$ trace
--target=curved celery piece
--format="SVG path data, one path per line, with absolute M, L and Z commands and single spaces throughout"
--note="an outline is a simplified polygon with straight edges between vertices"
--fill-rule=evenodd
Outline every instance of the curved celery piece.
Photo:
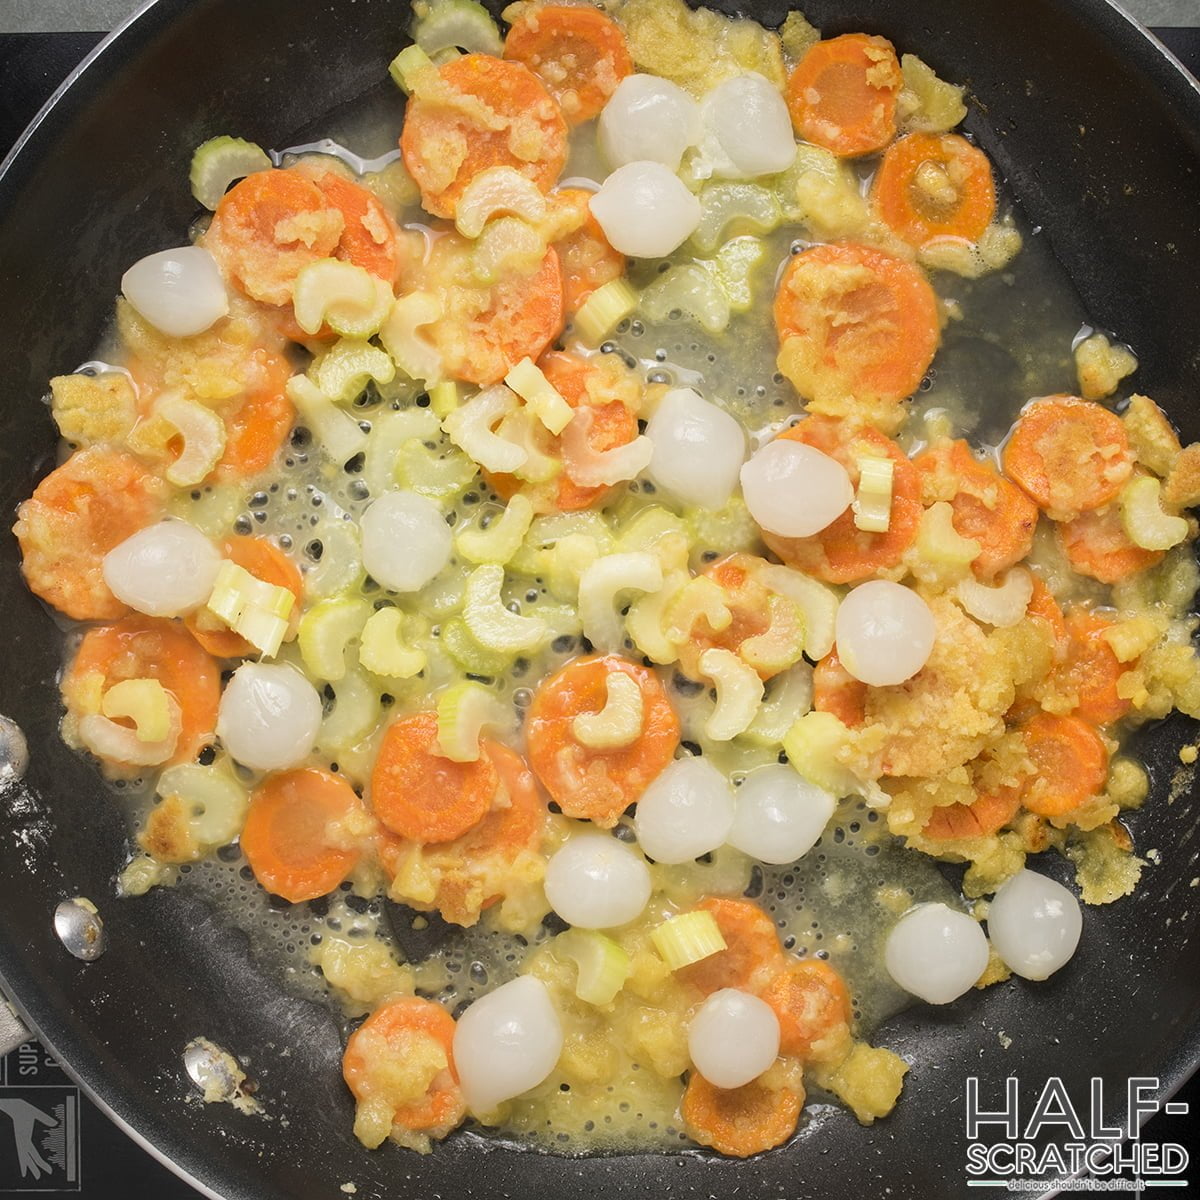
M 716 705 L 705 725 L 705 735 L 715 741 L 728 741 L 745 731 L 754 719 L 762 699 L 764 690 L 762 680 L 754 669 L 746 664 L 738 655 L 726 649 L 713 648 L 704 651 L 699 658 L 699 671 L 712 681 L 717 693 Z
M 496 430 L 496 435 L 503 440 L 511 442 L 523 450 L 526 455 L 525 461 L 513 474 L 523 480 L 533 483 L 546 482 L 560 474 L 563 468 L 561 459 L 544 453 L 539 444 L 538 432 L 542 427 L 541 422 L 527 408 L 521 407 L 511 412 L 503 418 Z
M 768 599 L 769 625 L 763 632 L 742 641 L 737 651 L 742 660 L 757 672 L 774 674 L 794 664 L 802 657 L 805 643 L 805 631 L 803 613 L 795 602 L 777 593 L 772 593 Z
M 416 94 L 427 81 L 436 80 L 436 67 L 429 55 L 420 45 L 414 44 L 403 48 L 389 64 L 389 74 L 396 86 L 409 95 Z
M 786 671 L 773 677 L 766 685 L 767 693 L 753 720 L 744 733 L 745 739 L 759 746 L 769 747 L 780 745 L 797 718 L 811 710 L 813 691 L 813 669 L 807 662 L 799 662 Z
M 834 644 L 836 613 L 840 602 L 838 594 L 829 586 L 790 568 L 781 565 L 764 563 L 753 572 L 756 579 L 769 589 L 793 601 L 801 611 L 805 631 L 804 652 L 815 661 L 824 657 L 832 650 Z
M 641 688 L 632 677 L 620 671 L 610 671 L 606 677 L 606 701 L 600 711 L 579 713 L 571 723 L 574 739 L 582 745 L 595 750 L 613 750 L 629 746 L 640 738 L 644 725 L 644 701 Z
M 1186 540 L 1189 528 L 1186 518 L 1164 512 L 1161 501 L 1161 485 L 1159 480 L 1150 476 L 1136 476 L 1125 485 L 1119 496 L 1119 505 L 1125 532 L 1134 545 L 1149 551 L 1166 551 Z
M 663 585 L 662 567 L 654 556 L 645 552 L 628 552 L 607 555 L 599 558 L 584 570 L 580 578 L 578 598 L 578 610 L 585 634 L 596 648 L 604 652 L 614 652 L 620 649 L 623 640 L 621 623 L 615 610 L 616 599 L 619 594 L 630 591 L 653 592 Z
M 639 296 L 625 278 L 621 277 L 604 284 L 590 295 L 572 319 L 573 330 L 586 345 L 598 346 L 610 332 L 637 309 Z
M 183 440 L 183 450 L 165 471 L 166 480 L 178 487 L 192 487 L 206 478 L 220 461 L 226 445 L 226 433 L 224 424 L 219 416 L 209 408 L 178 395 L 166 395 L 159 399 L 154 408 L 154 415 L 167 423 Z
M 487 224 L 473 245 L 469 261 L 473 280 L 479 286 L 490 287 L 511 274 L 529 275 L 536 270 L 547 254 L 547 242 L 538 229 L 517 217 L 502 216 Z
M 293 292 L 293 309 L 297 323 L 304 332 L 316 336 L 326 323 L 340 336 L 367 339 L 379 331 L 392 306 L 393 296 L 390 285 L 355 264 L 328 257 L 307 265 L 297 275 Z
M 522 616 L 511 612 L 505 607 L 501 594 L 505 569 L 495 564 L 486 564 L 478 567 L 468 576 L 464 599 L 463 618 L 470 633 L 486 650 L 517 653 L 534 650 L 544 643 L 549 633 L 546 623 L 539 618 Z
M 295 604 L 295 595 L 287 588 L 273 585 L 256 577 L 230 560 L 224 560 L 219 570 L 205 609 L 257 648 L 263 657 L 271 657 L 276 654 L 287 632 L 289 619 Z
M 379 348 L 362 339 L 342 338 L 316 359 L 311 368 L 311 374 L 322 393 L 335 402 L 342 403 L 351 401 L 361 394 L 370 380 L 382 385 L 391 382 L 395 376 L 395 367 L 390 357 Z
M 709 267 L 727 298 L 733 312 L 747 312 L 753 303 L 753 293 L 751 277 L 755 269 L 765 258 L 766 248 L 763 242 L 755 237 L 744 236 L 735 238 L 721 246 L 716 255 L 710 262 Z
M 508 711 L 495 695 L 482 685 L 473 681 L 465 681 L 449 688 L 439 696 L 437 703 L 438 746 L 442 755 L 456 762 L 476 762 L 481 754 L 480 739 L 482 731 L 487 728 L 497 731 L 505 730 L 510 723 Z
M 473 564 L 490 563 L 504 565 L 511 559 L 518 549 L 533 520 L 534 514 L 532 503 L 523 495 L 517 492 L 508 502 L 507 506 L 494 516 L 486 528 L 478 525 L 461 529 L 455 540 L 456 547 L 461 555 Z
M 347 672 L 346 656 L 351 643 L 359 637 L 371 613 L 371 606 L 363 599 L 342 597 L 320 601 L 301 617 L 298 633 L 298 644 L 302 659 L 310 675 L 331 683 L 341 680 Z
M 632 551 L 649 551 L 658 557 L 665 570 L 681 569 L 686 566 L 688 558 L 688 538 L 687 527 L 682 519 L 662 506 L 654 505 L 642 509 L 628 522 L 617 521 L 623 526 L 618 542 L 618 549 Z
M 433 0 L 424 9 L 413 26 L 414 43 L 431 56 L 456 47 L 468 53 L 478 53 L 499 57 L 503 49 L 503 42 L 495 21 L 483 6 L 475 0 Z
M 449 658 L 464 671 L 470 674 L 488 677 L 501 676 L 509 670 L 515 657 L 515 652 L 510 653 L 486 649 L 474 638 L 461 617 L 452 617 L 441 625 L 439 641 Z
M 531 180 L 511 166 L 498 166 L 485 169 L 474 176 L 463 191 L 455 210 L 454 219 L 457 230 L 464 238 L 477 239 L 491 220 L 501 215 L 512 215 L 532 224 L 540 222 L 546 215 L 546 200 L 544 195 Z
M 701 218 L 691 240 L 701 254 L 710 255 L 727 242 L 730 231 L 762 234 L 771 232 L 783 222 L 783 211 L 775 192 L 758 184 L 739 182 L 709 184 L 700 193 Z
M 286 383 L 286 394 L 296 408 L 302 423 L 312 432 L 314 439 L 332 461 L 343 464 L 366 448 L 368 440 L 366 434 L 349 413 L 338 407 L 305 375 L 295 375 Z
M 627 634 L 641 653 L 660 665 L 674 663 L 678 657 L 678 644 L 669 637 L 664 627 L 665 614 L 690 578 L 686 570 L 678 569 L 666 574 L 661 588 L 653 593 L 643 595 L 630 606 L 625 622 Z
M 443 446 L 431 450 L 425 440 L 413 438 L 408 440 L 400 447 L 395 466 L 397 476 L 409 489 L 436 500 L 456 495 L 474 482 L 478 473 L 475 463 L 466 455 L 452 446 Z
M 956 596 L 963 608 L 974 618 L 994 627 L 1003 628 L 1017 625 L 1025 616 L 1033 591 L 1033 577 L 1026 568 L 1015 567 L 1008 571 L 1003 581 L 995 586 L 981 583 L 970 575 L 958 582 Z
M 720 632 L 728 628 L 732 622 L 732 613 L 726 602 L 726 594 L 714 580 L 707 576 L 698 576 L 691 579 L 678 593 L 665 615 L 666 623 L 665 628 L 666 636 L 677 644 L 689 641 L 697 620 L 704 619 L 713 632 Z
M 374 418 L 370 434 L 366 440 L 365 459 L 360 477 L 367 485 L 373 497 L 379 495 L 397 484 L 397 459 L 402 447 L 411 440 L 436 440 L 440 434 L 440 424 L 437 418 L 428 408 L 413 408 L 385 412 Z
M 156 786 L 156 794 L 163 798 L 177 797 L 182 803 L 189 830 L 198 848 L 204 850 L 226 845 L 235 839 L 242 828 L 249 801 L 247 790 L 235 779 L 225 761 L 205 766 L 193 763 L 178 764 L 163 771 Z
M 441 420 L 460 405 L 460 397 L 457 383 L 451 380 L 446 380 L 432 385 L 428 390 L 430 402 L 430 411 Z
M 834 714 L 821 711 L 810 711 L 796 720 L 783 738 L 783 747 L 793 768 L 808 781 L 840 798 L 861 793 L 864 785 L 853 772 L 839 761 L 839 753 L 849 746 L 852 734 Z
M 925 510 L 919 523 L 912 571 L 922 581 L 943 583 L 965 577 L 971 564 L 981 551 L 980 543 L 975 539 L 965 538 L 958 533 L 953 524 L 953 508 L 948 501 L 938 501 Z
M 639 303 L 640 312 L 651 322 L 662 323 L 669 319 L 673 313 L 679 313 L 695 322 L 711 334 L 722 333 L 727 327 L 732 316 L 729 299 L 712 272 L 697 262 L 674 265 L 644 290 Z
M 412 379 L 422 381 L 428 386 L 438 383 L 443 377 L 444 371 L 440 355 L 432 344 L 420 332 L 421 328 L 434 323 L 442 317 L 442 305 L 437 296 L 428 292 L 418 291 L 396 298 L 379 329 L 379 340 L 399 369 Z
M 403 638 L 404 614 L 396 607 L 386 607 L 378 610 L 369 617 L 362 628 L 358 655 L 360 665 L 374 675 L 395 679 L 408 679 L 418 674 L 426 665 L 427 657 L 424 651 L 407 643 Z
M 452 412 L 443 420 L 442 427 L 453 443 L 461 449 L 483 468 L 498 473 L 512 473 L 524 465 L 527 455 L 521 447 L 496 435 L 492 430 L 499 421 L 518 407 L 517 397 L 504 385 L 496 385 L 481 392 Z
M 692 541 L 699 550 L 718 549 L 723 553 L 738 551 L 752 551 L 761 548 L 760 528 L 751 516 L 743 500 L 739 497 L 733 497 L 720 510 L 694 509 L 688 513 L 686 522 Z
M 511 368 L 505 378 L 506 385 L 524 401 L 525 405 L 551 434 L 559 435 L 572 418 L 574 411 L 571 406 L 550 382 L 541 370 L 530 358 L 526 357 Z
M 138 742 L 160 742 L 168 737 L 172 723 L 172 716 L 167 692 L 159 680 L 152 678 L 130 678 L 112 685 L 104 694 L 101 701 L 101 714 L 112 720 L 127 719 L 133 721 Z
M 711 912 L 700 909 L 670 917 L 651 931 L 651 941 L 670 970 L 675 971 L 727 949 L 727 944 Z
M 319 729 L 316 745 L 321 754 L 331 758 L 339 757 L 362 741 L 375 729 L 382 719 L 383 711 L 378 690 L 367 679 L 361 671 L 353 670 L 348 672 L 332 686 L 334 697 L 333 707 L 324 718 Z
M 562 434 L 562 444 L 564 468 L 574 483 L 584 487 L 609 487 L 635 478 L 648 467 L 653 453 L 653 445 L 648 437 L 640 434 L 628 442 L 599 451 L 591 441 L 590 433 L 594 417 L 594 410 L 585 404 L 575 411 L 575 415 Z
M 630 956 L 616 941 L 599 931 L 572 928 L 557 936 L 551 944 L 555 955 L 569 960 L 577 966 L 576 997 L 598 1007 L 612 1003 L 632 971 Z
M 192 158 L 189 177 L 192 194 L 199 203 L 212 212 L 216 209 L 230 184 L 249 175 L 271 169 L 273 164 L 265 151 L 255 143 L 225 135 L 209 139 L 196 148 Z

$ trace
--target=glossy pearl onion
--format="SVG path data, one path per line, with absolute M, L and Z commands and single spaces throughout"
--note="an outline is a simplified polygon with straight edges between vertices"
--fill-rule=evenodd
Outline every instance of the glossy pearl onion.
M 191 337 L 203 332 L 228 313 L 228 298 L 223 280 L 211 254 L 202 247 L 189 246 L 151 254 L 130 267 L 122 277 L 121 290 L 128 302 L 154 327 L 171 337 Z
M 258 770 L 280 770 L 298 765 L 312 752 L 321 723 L 322 707 L 320 696 L 308 679 L 290 665 L 247 662 L 237 669 L 222 695 L 216 731 L 229 754 L 242 765 Z
M 1023 978 L 1041 981 L 1062 968 L 1075 954 L 1082 932 L 1082 916 L 1079 903 L 1072 892 L 1057 882 L 1033 871 L 1022 869 L 999 889 L 989 907 L 987 922 L 990 939 L 1000 957 L 1008 967 Z
M 547 899 L 555 912 L 572 926 L 588 929 L 604 929 L 623 925 L 637 918 L 645 908 L 651 893 L 651 878 L 646 862 L 639 853 L 614 837 L 596 832 L 575 833 L 548 861 L 544 883 Z
M 646 435 L 654 446 L 648 473 L 654 483 L 686 503 L 704 508 L 715 509 L 722 507 L 732 495 L 745 454 L 745 436 L 736 419 L 689 388 L 675 388 L 663 397 L 648 424 Z
M 854 488 L 844 467 L 834 459 L 811 446 L 788 439 L 775 439 L 759 449 L 741 469 L 740 475 L 744 498 L 751 515 L 764 530 L 784 537 L 807 537 L 820 533 L 847 510 L 854 498 Z
M 725 842 L 733 823 L 735 808 L 732 790 L 726 778 L 702 758 L 687 758 L 674 761 L 652 782 L 638 801 L 634 824 L 638 840 L 644 853 L 657 862 L 672 864 L 688 862 L 719 847 Z
M 935 620 L 926 602 L 912 589 L 889 581 L 877 580 L 858 585 L 842 601 L 836 616 L 836 643 L 838 658 L 847 671 L 858 680 L 873 686 L 897 685 L 913 677 L 924 667 L 932 651 L 936 634 Z
M 657 162 L 637 160 L 619 168 L 606 179 L 599 191 L 590 198 L 589 207 L 613 248 L 622 254 L 639 258 L 655 258 L 667 256 L 680 246 L 698 226 L 701 214 L 699 201 L 670 169 Z
M 452 534 L 440 509 L 429 499 L 415 492 L 397 490 L 386 493 L 368 507 L 361 519 L 362 558 L 365 569 L 382 586 L 395 592 L 414 592 L 425 586 L 448 564 L 452 551 Z
M 180 520 L 167 520 L 147 527 L 123 541 L 105 556 L 102 567 L 105 582 L 115 597 L 136 611 L 155 617 L 175 617 L 190 612 L 208 600 L 222 560 L 215 546 L 200 531 Z
M 740 1087 L 754 1080 L 774 1063 L 779 1053 L 780 1031 L 778 1020 L 770 1006 L 754 995 L 737 989 L 725 988 L 711 994 L 696 1012 L 688 1026 L 688 1048 L 693 1065 L 707 1081 L 717 1087 L 728 1089 Z
M 966 913 L 954 910 L 941 903 L 925 903 L 911 910 L 900 919 L 889 934 L 885 948 L 885 964 L 893 980 L 903 989 L 932 1004 L 949 1004 L 971 989 L 986 969 L 989 958 L 988 941 L 978 923 Z
M 622 80 L 601 113 L 597 125 L 598 143 L 602 154 L 613 169 L 634 162 L 658 162 L 673 172 L 677 169 L 684 153 L 700 135 L 700 109 L 694 100 L 681 88 L 667 80 L 646 74 L 633 74 Z
M 835 797 L 797 774 L 789 765 L 768 765 L 753 771 L 736 791 L 736 814 L 728 840 L 735 848 L 765 863 L 782 864 L 794 862 L 808 852 L 820 837 L 836 807 Z

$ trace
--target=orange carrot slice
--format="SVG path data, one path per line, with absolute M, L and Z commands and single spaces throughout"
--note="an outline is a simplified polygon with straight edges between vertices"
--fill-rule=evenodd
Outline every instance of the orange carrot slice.
M 836 649 L 815 664 L 813 675 L 813 706 L 816 710 L 833 714 L 848 728 L 858 727 L 866 720 L 865 709 L 868 686 L 849 674 L 839 660 Z
M 1065 620 L 1069 640 L 1065 661 L 1057 668 L 1056 681 L 1063 691 L 1079 696 L 1074 715 L 1092 724 L 1103 725 L 1117 721 L 1130 711 L 1133 702 L 1118 695 L 1119 680 L 1130 667 L 1119 662 L 1111 646 L 1102 634 L 1116 622 L 1100 614 L 1081 608 L 1069 610 Z
M 314 180 L 326 199 L 342 214 L 344 224 L 334 254 L 337 258 L 357 265 L 390 284 L 395 284 L 398 275 L 399 255 L 397 244 L 398 232 L 391 217 L 372 191 L 333 172 L 326 172 Z
M 787 963 L 775 924 L 761 908 L 750 900 L 741 898 L 707 897 L 696 905 L 696 910 L 711 913 L 726 941 L 726 949 L 676 971 L 677 976 L 707 995 L 724 988 L 735 988 L 758 993 Z
M 1071 520 L 1057 524 L 1056 531 L 1061 546 L 1075 571 L 1105 583 L 1117 583 L 1153 566 L 1163 559 L 1163 552 L 1146 550 L 1134 544 L 1126 534 L 1120 512 L 1114 504 L 1102 509 L 1085 512 Z
M 690 1077 L 680 1106 L 687 1133 L 696 1141 L 728 1156 L 745 1158 L 776 1147 L 787 1141 L 795 1130 L 802 1105 L 802 1096 L 790 1087 L 773 1088 L 759 1079 L 735 1089 L 720 1089 L 711 1084 L 696 1071 Z
M 996 833 L 1015 817 L 1021 806 L 1021 790 L 1016 787 L 979 795 L 972 803 L 957 803 L 934 808 L 922 831 L 925 837 L 938 840 L 960 840 L 986 836 Z
M 581 218 L 580 226 L 554 243 L 561 263 L 564 314 L 571 316 L 579 310 L 593 291 L 624 274 L 626 258 L 613 249 L 589 207 L 590 192 L 577 188 L 564 188 L 555 192 L 551 198 L 560 204 L 577 210 Z
M 1092 726 L 1075 716 L 1058 716 L 1042 712 L 1020 727 L 1037 774 L 1025 786 L 1022 796 L 1024 807 L 1039 815 L 1049 817 L 1065 816 L 1102 791 L 1107 774 L 1108 754 L 1103 741 Z
M 847 1029 L 852 1019 L 850 997 L 845 983 L 840 974 L 829 964 L 819 959 L 803 959 L 791 963 L 774 975 L 760 996 L 775 1011 L 780 1027 L 780 1053 L 805 1058 L 809 1057 L 815 1045 L 841 1028 Z

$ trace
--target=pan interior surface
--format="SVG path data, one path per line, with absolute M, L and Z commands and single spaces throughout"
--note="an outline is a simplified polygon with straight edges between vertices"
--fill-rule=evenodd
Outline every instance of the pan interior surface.
M 896 1114 L 868 1129 L 839 1107 L 812 1105 L 798 1137 L 787 1149 L 738 1164 L 694 1154 L 571 1159 L 521 1152 L 461 1133 L 424 1159 L 392 1149 L 369 1155 L 352 1137 L 352 1106 L 336 1068 L 342 1042 L 332 1014 L 296 996 L 196 892 L 183 887 L 117 902 L 112 877 L 127 853 L 126 821 L 91 767 L 59 743 L 56 676 L 62 638 L 19 578 L 17 547 L 5 523 L 0 545 L 0 585 L 8 639 L 0 712 L 19 722 L 33 751 L 25 783 L 0 792 L 7 818 L 0 864 L 0 971 L 19 1005 L 103 1105 L 201 1185 L 224 1197 L 318 1197 L 354 1182 L 359 1194 L 498 1196 L 535 1191 L 601 1196 L 668 1191 L 674 1196 L 822 1195 L 956 1196 L 962 1194 L 964 1079 L 977 1074 L 983 1096 L 997 1101 L 1010 1074 L 1037 1088 L 1053 1073 L 1078 1097 L 1100 1076 L 1117 1118 L 1129 1075 L 1159 1076 L 1169 1089 L 1194 1067 L 1200 1048 L 1200 907 L 1193 903 L 1200 837 L 1189 794 L 1167 803 L 1187 722 L 1177 717 L 1140 735 L 1135 746 L 1153 774 L 1152 798 L 1131 823 L 1139 851 L 1158 850 L 1133 898 L 1087 913 L 1086 937 L 1071 968 L 1036 988 L 1014 982 L 969 996 L 947 1010 L 913 1009 L 894 1017 L 873 1035 L 913 1064 Z M 398 126 L 402 103 L 385 70 L 400 43 L 407 12 L 394 0 L 159 0 L 105 48 L 44 117 L 0 179 L 0 323 L 9 343 L 0 363 L 0 486 L 8 515 L 53 463 L 57 435 L 40 398 L 48 376 L 89 358 L 107 322 L 120 274 L 132 260 L 180 241 L 196 210 L 185 183 L 192 147 L 226 131 L 277 148 L 374 124 Z M 1200 92 L 1104 0 L 912 0 L 878 0 L 856 8 L 815 0 L 805 14 L 828 35 L 866 28 L 923 57 L 943 77 L 966 84 L 974 102 L 968 123 L 1093 318 L 1137 349 L 1137 387 L 1160 402 L 1189 441 L 1200 437 L 1200 311 L 1193 279 L 1200 246 Z M 183 1069 L 183 1046 L 203 1034 L 244 1060 L 272 1120 L 199 1103 Z M 88 895 L 104 915 L 110 949 L 88 966 L 63 953 L 50 919 L 61 898 Z M 785 7 L 767 2 L 741 8 L 770 26 L 783 19 Z

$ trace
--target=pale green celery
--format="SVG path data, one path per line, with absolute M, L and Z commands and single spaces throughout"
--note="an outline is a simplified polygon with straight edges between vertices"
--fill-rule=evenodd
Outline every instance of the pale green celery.
M 651 931 L 651 941 L 670 970 L 675 971 L 703 960 L 726 949 L 727 945 L 712 913 L 700 909 L 671 917 Z
M 611 1004 L 631 973 L 631 962 L 628 953 L 613 939 L 597 931 L 572 928 L 557 936 L 552 943 L 553 953 L 574 963 L 577 968 L 576 997 L 598 1007 Z
M 534 516 L 532 503 L 523 495 L 517 492 L 508 502 L 506 507 L 493 514 L 486 528 L 479 524 L 464 528 L 456 536 L 455 543 L 460 554 L 473 564 L 492 563 L 504 566 L 518 550 Z M 479 513 L 480 519 L 489 514 Z
M 627 552 L 607 555 L 599 558 L 585 569 L 580 577 L 578 593 L 578 610 L 585 634 L 596 649 L 602 652 L 617 652 L 623 643 L 622 626 L 615 609 L 617 595 L 631 591 L 653 592 L 662 586 L 663 578 L 661 566 L 655 557 L 645 552 Z
M 194 151 L 189 174 L 189 180 L 193 196 L 205 208 L 214 212 L 231 183 L 252 174 L 272 169 L 272 161 L 265 151 L 255 143 L 225 135 L 206 140 Z
M 753 304 L 751 277 L 755 269 L 765 259 L 766 247 L 759 238 L 745 236 L 731 239 L 719 248 L 709 267 L 728 300 L 733 312 L 747 312 Z
M 340 336 L 357 339 L 367 339 L 377 333 L 391 309 L 394 297 L 390 285 L 354 264 L 329 257 L 304 266 L 297 275 L 293 291 L 293 310 L 297 323 L 304 332 L 315 336 L 326 324 Z
M 332 759 L 338 758 L 369 736 L 383 718 L 383 711 L 378 691 L 360 670 L 352 670 L 331 686 L 335 697 L 332 709 L 323 719 L 318 733 L 317 748 L 322 755 Z
M 131 678 L 114 683 L 104 694 L 101 701 L 101 713 L 111 720 L 129 719 L 133 721 L 137 738 L 141 742 L 161 742 L 169 735 L 172 723 L 172 714 L 166 691 L 160 681 L 154 678 Z
M 773 191 L 759 184 L 738 182 L 723 182 L 705 186 L 698 196 L 701 207 L 701 220 L 691 239 L 697 250 L 704 255 L 711 255 L 727 242 L 730 233 L 750 232 L 759 234 L 771 232 L 783 222 L 783 213 L 777 197 Z
M 484 7 L 475 0 L 431 0 L 420 13 L 413 27 L 414 42 L 427 54 L 433 56 L 445 50 L 458 48 L 468 53 L 477 53 L 500 57 L 503 49 L 503 42 L 495 21 Z
M 286 394 L 296 408 L 301 422 L 310 430 L 316 442 L 330 459 L 336 463 L 344 463 L 365 449 L 368 443 L 367 435 L 349 413 L 338 407 L 305 375 L 295 375 L 286 384 Z
M 410 489 L 435 500 L 441 500 L 458 494 L 475 481 L 478 473 L 475 465 L 469 457 L 453 447 L 442 446 L 431 451 L 425 440 L 413 438 L 402 444 L 397 457 L 395 469 L 401 481 Z
M 728 297 L 711 271 L 697 262 L 674 265 L 643 290 L 639 305 L 640 311 L 647 320 L 660 324 L 671 318 L 672 314 L 680 314 L 694 321 L 710 334 L 719 334 L 727 328 L 731 315 L 731 307 Z
M 412 439 L 437 441 L 440 437 L 440 424 L 438 418 L 427 408 L 412 407 L 396 411 L 386 411 L 373 418 L 370 434 L 366 441 L 364 463 L 360 478 L 367 484 L 372 496 L 377 497 L 398 484 L 397 461 L 402 447 Z
M 752 722 L 762 700 L 764 690 L 763 683 L 757 672 L 732 651 L 719 648 L 704 650 L 699 659 L 699 671 L 713 683 L 717 694 L 716 705 L 705 725 L 704 734 L 714 741 L 728 741 L 744 732 Z
M 351 645 L 360 635 L 371 613 L 371 607 L 365 600 L 354 597 L 341 597 L 321 601 L 306 612 L 300 622 L 298 633 L 298 647 L 308 673 L 318 679 L 333 683 L 342 679 L 347 671 L 347 653 Z
M 886 532 L 890 526 L 893 490 L 894 462 L 889 458 L 877 456 L 860 456 L 857 461 L 860 476 L 856 497 L 853 504 L 854 520 L 857 528 L 871 532 Z
M 444 371 L 440 355 L 432 343 L 419 331 L 424 327 L 432 324 L 442 317 L 442 304 L 439 298 L 431 292 L 415 291 L 395 299 L 379 329 L 379 339 L 399 370 L 410 378 L 431 386 L 441 381 Z
M 586 345 L 598 346 L 611 331 L 637 309 L 639 296 L 623 276 L 601 286 L 590 295 L 572 319 L 573 330 Z
M 526 357 L 510 369 L 505 378 L 506 385 L 523 400 L 526 406 L 553 435 L 559 435 L 572 418 L 574 411 L 570 405 L 549 381 L 541 370 L 530 358 Z
M 1124 487 L 1118 497 L 1123 526 L 1127 535 L 1134 545 L 1149 551 L 1165 551 L 1183 542 L 1188 536 L 1189 528 L 1187 520 L 1181 516 L 1167 513 L 1162 506 L 1160 480 L 1151 476 L 1143 475 L 1132 478 Z
M 767 693 L 754 718 L 743 734 L 744 738 L 753 744 L 766 747 L 780 745 L 797 719 L 812 709 L 813 679 L 812 667 L 807 662 L 799 662 L 766 683 Z
M 453 617 L 443 623 L 440 628 L 439 641 L 447 656 L 466 673 L 492 678 L 504 675 L 512 666 L 516 654 L 486 649 L 473 637 L 461 617 Z
M 156 788 L 157 795 L 163 798 L 176 797 L 182 802 L 189 830 L 195 842 L 204 850 L 226 845 L 233 841 L 241 830 L 249 803 L 248 791 L 234 778 L 227 761 L 222 760 L 206 766 L 190 762 L 169 767 L 160 775 Z
M 641 688 L 635 679 L 623 672 L 614 670 L 606 675 L 606 701 L 600 711 L 579 713 L 572 722 L 572 732 L 576 741 L 590 749 L 606 751 L 626 747 L 637 741 L 644 727 L 644 702 Z
M 480 737 L 485 728 L 499 733 L 505 731 L 510 723 L 509 712 L 494 694 L 477 682 L 466 681 L 448 688 L 437 699 L 438 746 L 444 756 L 456 762 L 472 762 L 478 760 L 481 752 Z
M 486 649 L 502 652 L 520 653 L 533 650 L 543 645 L 549 633 L 546 623 L 538 617 L 527 617 L 511 612 L 504 604 L 501 593 L 504 580 L 504 568 L 493 564 L 485 564 L 472 571 L 467 580 L 463 612 L 463 618 L 471 635 Z
M 386 607 L 378 610 L 369 617 L 362 629 L 358 656 L 360 665 L 374 675 L 394 679 L 408 679 L 422 671 L 426 664 L 426 653 L 411 644 L 403 637 L 404 614 L 396 607 Z
M 388 384 L 395 376 L 395 367 L 390 357 L 379 348 L 364 340 L 342 338 L 317 358 L 309 370 L 321 392 L 337 404 L 355 400 L 371 381 L 380 384 Z

